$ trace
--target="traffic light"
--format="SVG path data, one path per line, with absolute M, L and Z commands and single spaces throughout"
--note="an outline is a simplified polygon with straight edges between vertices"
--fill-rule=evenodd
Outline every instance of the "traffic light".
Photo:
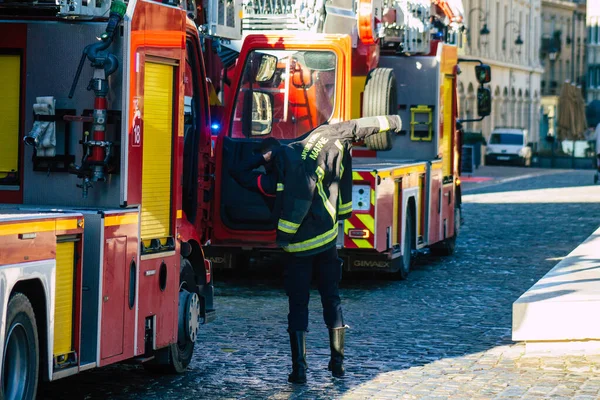
M 475 66 L 475 71 L 477 80 L 481 84 L 489 83 L 491 80 L 491 70 L 490 66 L 485 64 L 480 64 L 482 65 Z
M 491 113 L 491 103 L 492 105 L 491 96 L 491 90 L 482 86 L 478 88 L 477 95 L 477 105 L 478 115 L 481 117 L 489 116 Z

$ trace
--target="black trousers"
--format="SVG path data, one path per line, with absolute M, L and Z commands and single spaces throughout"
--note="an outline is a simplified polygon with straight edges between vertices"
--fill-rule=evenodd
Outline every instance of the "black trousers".
M 289 300 L 288 331 L 307 331 L 308 325 L 308 308 L 310 293 L 310 286 L 314 270 L 317 280 L 317 286 L 321 297 L 324 321 L 328 328 L 338 328 L 344 326 L 339 291 L 339 284 L 342 274 L 342 260 L 338 258 L 336 246 L 335 246 L 318 254 L 304 257 L 288 254 L 284 267 L 284 286 Z

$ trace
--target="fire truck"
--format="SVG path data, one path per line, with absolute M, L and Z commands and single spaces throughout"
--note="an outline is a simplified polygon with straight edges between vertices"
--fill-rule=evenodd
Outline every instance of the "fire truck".
M 10 1 L 0 3 L 0 78 L 3 94 L 0 100 L 0 326 L 0 399 L 35 399 L 38 381 L 50 381 L 125 360 L 140 363 L 152 371 L 183 373 L 191 360 L 200 325 L 215 319 L 211 263 L 202 254 L 208 210 L 210 139 L 209 94 L 203 48 L 194 18 L 199 14 L 195 4 L 170 0 L 128 1 Z M 239 15 L 211 25 L 210 32 L 239 37 Z
M 228 172 L 231 167 L 253 152 L 264 137 L 274 137 L 284 142 L 294 140 L 320 125 L 361 117 L 394 114 L 400 115 L 404 127 L 397 135 L 378 137 L 353 149 L 353 216 L 340 224 L 337 244 L 346 270 L 388 271 L 394 277 L 406 279 L 415 255 L 427 251 L 442 255 L 453 253 L 461 219 L 460 162 L 461 146 L 456 85 L 460 61 L 477 62 L 479 120 L 490 113 L 491 91 L 483 85 L 491 81 L 490 67 L 475 60 L 459 60 L 456 42 L 464 33 L 461 1 L 423 0 L 347 0 L 325 1 L 299 0 L 267 2 L 244 2 L 243 40 L 220 43 L 224 72 L 221 96 L 226 104 L 221 130 L 212 140 L 216 163 L 211 242 L 204 250 L 217 269 L 248 265 L 249 258 L 259 258 L 274 250 L 274 224 L 264 195 L 247 191 L 236 183 Z

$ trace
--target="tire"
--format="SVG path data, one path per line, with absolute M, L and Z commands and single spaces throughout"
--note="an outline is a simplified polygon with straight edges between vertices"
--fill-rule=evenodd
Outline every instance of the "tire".
M 430 247 L 431 253 L 435 256 L 450 256 L 454 254 L 455 250 L 456 240 L 460 230 L 461 213 L 461 209 L 459 207 L 455 207 L 454 212 L 454 235 L 450 238 L 445 240 Z
M 401 257 L 398 257 L 392 261 L 394 269 L 398 268 L 393 274 L 393 278 L 397 280 L 406 280 L 410 272 L 412 261 L 412 256 L 414 233 L 414 225 L 412 213 L 410 209 L 408 209 L 405 224 L 405 233 L 403 243 L 403 253 Z
M 178 339 L 177 343 L 173 343 L 166 347 L 155 351 L 154 355 L 154 359 L 143 364 L 146 370 L 153 373 L 166 374 L 180 374 L 185 372 L 190 363 L 193 356 L 195 342 L 191 340 L 185 334 L 182 342 L 179 338 L 183 335 L 178 335 Z M 180 286 L 185 290 L 192 292 L 197 292 L 197 284 L 192 264 L 187 258 L 182 257 L 180 265 Z
M 6 328 L 4 335 L 4 358 L 2 362 L 2 373 L 0 377 L 2 394 L 5 400 L 35 399 L 37 389 L 39 369 L 39 344 L 36 320 L 33 308 L 27 296 L 17 292 L 9 299 L 7 311 Z
M 155 359 L 147 362 L 143 364 L 144 368 L 149 372 L 157 374 L 181 374 L 185 372 L 191 361 L 193 355 L 194 343 L 188 342 L 180 347 L 179 343 L 171 344 L 165 348 L 157 350 L 155 353 Z
M 362 111 L 363 117 L 368 117 L 388 115 L 397 115 L 398 111 L 397 102 L 397 88 L 396 79 L 392 68 L 375 68 L 369 72 L 365 85 L 363 97 Z M 391 131 L 386 131 L 369 136 L 365 140 L 365 144 L 369 150 L 386 151 L 392 149 L 393 144 Z

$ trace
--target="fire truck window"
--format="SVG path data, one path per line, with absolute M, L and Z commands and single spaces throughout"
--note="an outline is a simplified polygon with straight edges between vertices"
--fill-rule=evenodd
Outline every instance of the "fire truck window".
M 0 81 L 2 81 L 2 96 L 0 96 L 0 144 L 0 185 L 4 184 L 8 185 L 18 183 L 19 140 L 20 99 L 21 65 L 21 59 L 19 55 L 0 55 Z
M 234 138 L 240 138 L 256 136 L 269 136 L 281 139 L 294 139 L 329 121 L 334 111 L 336 99 L 337 63 L 336 55 L 331 51 L 256 50 L 249 53 L 243 72 L 235 104 L 230 134 Z

